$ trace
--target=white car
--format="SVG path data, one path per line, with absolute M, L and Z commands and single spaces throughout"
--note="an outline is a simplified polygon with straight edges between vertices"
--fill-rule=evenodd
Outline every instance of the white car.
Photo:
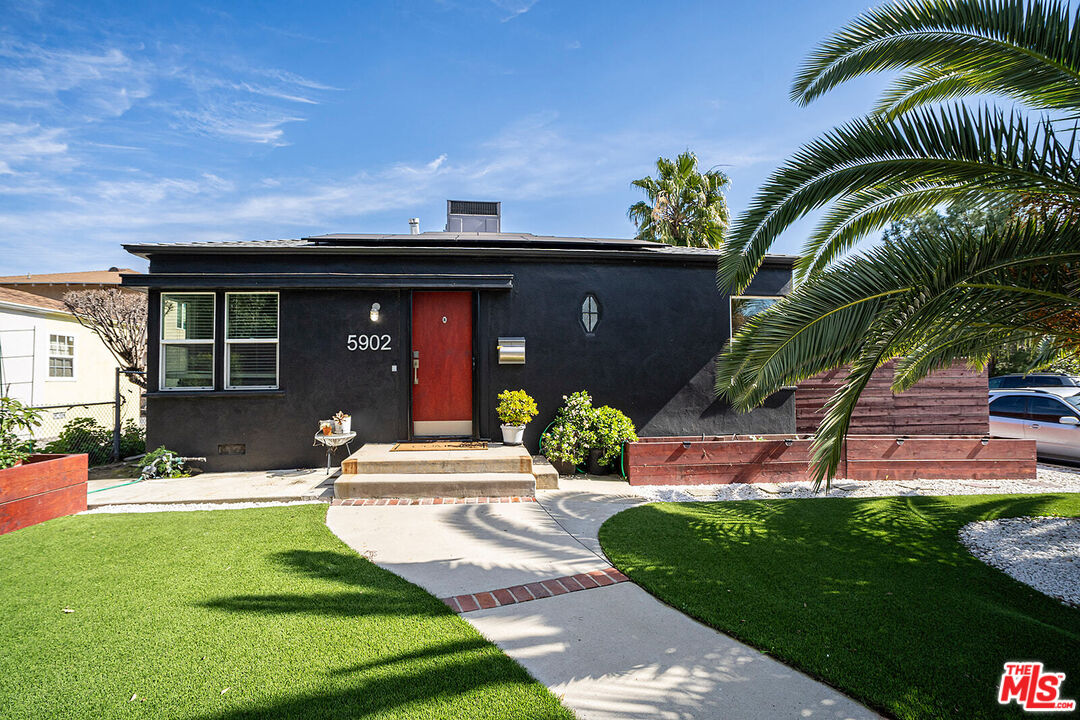
M 1038 456 L 1047 458 L 1080 461 L 1080 387 L 1058 387 L 1052 388 L 1002 390 L 992 390 L 989 394 L 989 414 L 990 434 L 997 437 L 1035 440 Z

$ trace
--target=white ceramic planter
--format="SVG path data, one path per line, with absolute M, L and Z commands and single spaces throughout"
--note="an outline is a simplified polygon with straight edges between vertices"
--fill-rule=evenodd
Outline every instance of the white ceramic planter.
M 332 421 L 333 425 L 333 432 L 336 434 L 343 434 L 351 432 L 351 416 L 340 423 L 336 421 Z
M 521 445 L 525 428 L 525 425 L 516 426 L 503 424 L 501 427 L 504 444 L 511 445 Z

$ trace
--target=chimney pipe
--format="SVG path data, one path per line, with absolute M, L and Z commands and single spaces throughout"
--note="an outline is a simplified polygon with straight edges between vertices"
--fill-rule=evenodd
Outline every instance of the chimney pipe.
M 410 230 L 410 234 L 416 235 L 420 233 L 419 224 L 419 218 L 410 218 L 409 221 Z

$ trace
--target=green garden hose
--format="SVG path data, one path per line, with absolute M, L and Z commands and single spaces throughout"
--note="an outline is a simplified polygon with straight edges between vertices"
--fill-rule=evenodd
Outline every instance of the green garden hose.
M 88 490 L 87 494 L 90 494 L 118 488 L 141 482 L 141 479 L 137 479 L 132 481 L 117 485 L 98 489 L 94 490 Z

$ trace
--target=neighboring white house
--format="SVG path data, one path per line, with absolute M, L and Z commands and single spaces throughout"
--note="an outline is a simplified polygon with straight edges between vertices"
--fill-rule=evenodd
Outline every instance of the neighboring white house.
M 0 277 L 0 394 L 15 398 L 30 406 L 45 407 L 112 402 L 115 395 L 115 370 L 119 365 L 104 344 L 92 331 L 80 325 L 59 299 L 67 290 L 92 289 L 118 285 L 120 272 L 114 271 L 31 276 Z M 122 416 L 138 420 L 141 389 L 126 379 L 121 378 Z M 98 419 L 105 425 L 106 416 L 111 417 L 111 409 L 102 407 Z

